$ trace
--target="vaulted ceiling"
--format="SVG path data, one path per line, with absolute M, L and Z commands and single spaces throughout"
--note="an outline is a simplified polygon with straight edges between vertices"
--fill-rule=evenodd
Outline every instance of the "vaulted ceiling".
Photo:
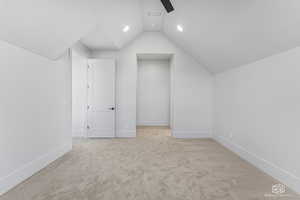
M 161 31 L 173 42 L 192 55 L 211 72 L 220 72 L 230 68 L 240 66 L 295 47 L 300 45 L 300 0 L 171 0 L 175 8 L 174 12 L 167 14 L 164 10 L 159 0 L 50 0 L 22 0 L 0 0 L 0 39 L 29 50 L 52 59 L 56 59 L 75 43 L 79 41 L 92 50 L 119 50 L 144 31 Z M 182 26 L 183 32 L 176 30 L 177 24 Z M 130 30 L 123 33 L 124 26 L 129 26 Z

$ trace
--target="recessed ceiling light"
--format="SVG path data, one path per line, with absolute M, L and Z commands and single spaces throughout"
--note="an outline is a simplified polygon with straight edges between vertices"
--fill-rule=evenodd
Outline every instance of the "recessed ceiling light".
M 125 27 L 124 25 L 123 32 L 128 32 L 130 30 L 130 26 L 126 25 Z
M 177 25 L 177 29 L 179 32 L 183 32 L 183 27 L 181 25 Z

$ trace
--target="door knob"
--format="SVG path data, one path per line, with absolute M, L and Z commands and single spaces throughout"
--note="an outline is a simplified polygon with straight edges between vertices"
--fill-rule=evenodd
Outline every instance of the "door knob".
M 114 107 L 112 107 L 108 109 L 112 110 L 116 110 L 115 109 Z

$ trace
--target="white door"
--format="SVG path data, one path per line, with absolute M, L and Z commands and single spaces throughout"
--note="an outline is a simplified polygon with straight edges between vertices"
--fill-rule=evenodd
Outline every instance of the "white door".
M 115 137 L 115 61 L 111 59 L 90 59 L 88 62 L 89 67 L 88 68 L 88 102 L 87 121 L 88 125 L 87 130 L 88 137 L 105 138 Z

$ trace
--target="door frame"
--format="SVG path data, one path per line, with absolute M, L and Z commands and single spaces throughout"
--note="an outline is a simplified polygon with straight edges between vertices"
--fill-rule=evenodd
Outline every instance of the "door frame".
M 147 55 L 151 56 L 155 55 L 159 56 L 168 57 L 169 61 L 170 73 L 170 108 L 169 112 L 170 128 L 172 130 L 174 129 L 174 103 L 175 97 L 174 99 L 175 87 L 175 64 L 174 59 L 175 61 L 175 55 L 172 53 L 137 53 L 136 56 L 136 98 L 136 113 L 137 113 L 138 108 L 137 102 L 138 94 L 137 96 L 138 90 L 138 60 L 139 60 L 141 56 Z M 136 115 L 136 121 L 135 123 L 137 127 L 137 114 Z M 173 136 L 173 134 L 171 130 L 171 136 Z

